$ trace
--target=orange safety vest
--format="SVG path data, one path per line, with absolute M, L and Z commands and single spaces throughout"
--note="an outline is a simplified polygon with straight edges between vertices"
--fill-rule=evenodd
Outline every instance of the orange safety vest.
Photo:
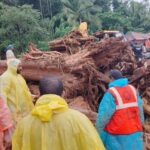
M 120 87 L 113 87 L 108 90 L 113 96 L 115 100 L 116 108 L 116 110 L 112 117 L 108 123 L 105 127 L 105 131 L 112 134 L 131 134 L 135 132 L 142 131 L 142 124 L 140 119 L 140 115 L 137 99 L 136 91 L 134 87 L 130 85 L 126 85 L 128 86 Z

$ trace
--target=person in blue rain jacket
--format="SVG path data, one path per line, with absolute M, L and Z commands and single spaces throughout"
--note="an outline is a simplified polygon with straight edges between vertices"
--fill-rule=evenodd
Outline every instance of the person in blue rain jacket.
M 134 87 L 129 84 L 128 83 L 128 79 L 123 77 L 122 73 L 118 70 L 111 70 L 110 73 L 110 77 L 112 80 L 109 85 L 109 89 L 108 90 L 104 95 L 100 104 L 98 111 L 98 116 L 96 122 L 96 127 L 103 142 L 107 150 L 143 150 L 143 140 L 142 125 L 144 122 L 144 117 L 142 104 L 142 100 L 139 94 Z

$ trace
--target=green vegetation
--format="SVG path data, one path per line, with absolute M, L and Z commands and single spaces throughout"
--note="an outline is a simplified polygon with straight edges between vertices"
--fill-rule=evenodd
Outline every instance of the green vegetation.
M 7 45 L 13 43 L 15 45 L 19 52 L 25 51 L 27 45 L 29 41 L 32 41 L 38 45 L 41 49 L 45 50 L 47 47 L 47 41 L 51 40 L 58 37 L 62 36 L 66 33 L 79 25 L 80 21 L 84 21 L 88 22 L 89 32 L 93 32 L 97 30 L 106 30 L 110 29 L 119 30 L 125 33 L 129 31 L 133 31 L 150 32 L 150 5 L 148 0 L 144 0 L 140 3 L 132 0 L 2 0 L 0 4 L 0 50 L 4 50 Z

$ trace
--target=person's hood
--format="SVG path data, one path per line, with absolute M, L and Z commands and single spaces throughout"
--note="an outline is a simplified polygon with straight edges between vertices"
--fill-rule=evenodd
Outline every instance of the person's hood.
M 6 52 L 6 56 L 7 60 L 10 59 L 12 59 L 16 58 L 12 50 L 8 49 Z
M 42 95 L 37 101 L 36 104 L 31 113 L 33 114 L 31 115 L 38 117 L 41 121 L 46 122 L 50 121 L 52 118 L 53 114 L 59 113 L 63 111 L 68 109 L 68 105 L 65 100 L 61 97 L 57 95 L 52 94 Z
M 13 73 L 17 73 L 17 70 L 20 63 L 20 60 L 18 59 L 12 58 L 14 59 L 9 59 L 7 60 L 7 64 L 8 70 L 12 72 Z
M 128 83 L 128 79 L 126 78 L 120 78 L 122 79 L 115 80 L 109 83 L 109 88 L 116 86 L 121 87 L 126 86 Z
M 83 22 L 81 23 L 80 23 L 79 27 L 79 31 L 82 31 L 87 30 L 87 22 Z

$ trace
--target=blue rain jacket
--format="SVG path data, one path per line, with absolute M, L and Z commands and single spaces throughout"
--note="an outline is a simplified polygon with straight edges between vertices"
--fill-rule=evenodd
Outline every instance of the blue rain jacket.
M 143 133 L 141 132 L 136 132 L 132 134 L 124 135 L 117 135 L 111 134 L 105 131 L 104 130 L 104 129 L 106 125 L 109 121 L 113 114 L 116 110 L 116 105 L 114 99 L 114 98 L 111 93 L 107 92 L 106 92 L 101 102 L 99 107 L 97 120 L 96 122 L 96 126 L 100 136 L 107 150 L 143 150 Z M 109 84 L 109 88 L 115 86 L 117 86 L 122 87 L 127 85 L 128 84 L 128 80 L 127 78 L 123 78 L 114 81 Z M 144 117 L 142 104 L 142 100 L 138 93 L 137 92 L 138 104 L 140 110 L 140 114 L 141 122 L 144 123 Z

